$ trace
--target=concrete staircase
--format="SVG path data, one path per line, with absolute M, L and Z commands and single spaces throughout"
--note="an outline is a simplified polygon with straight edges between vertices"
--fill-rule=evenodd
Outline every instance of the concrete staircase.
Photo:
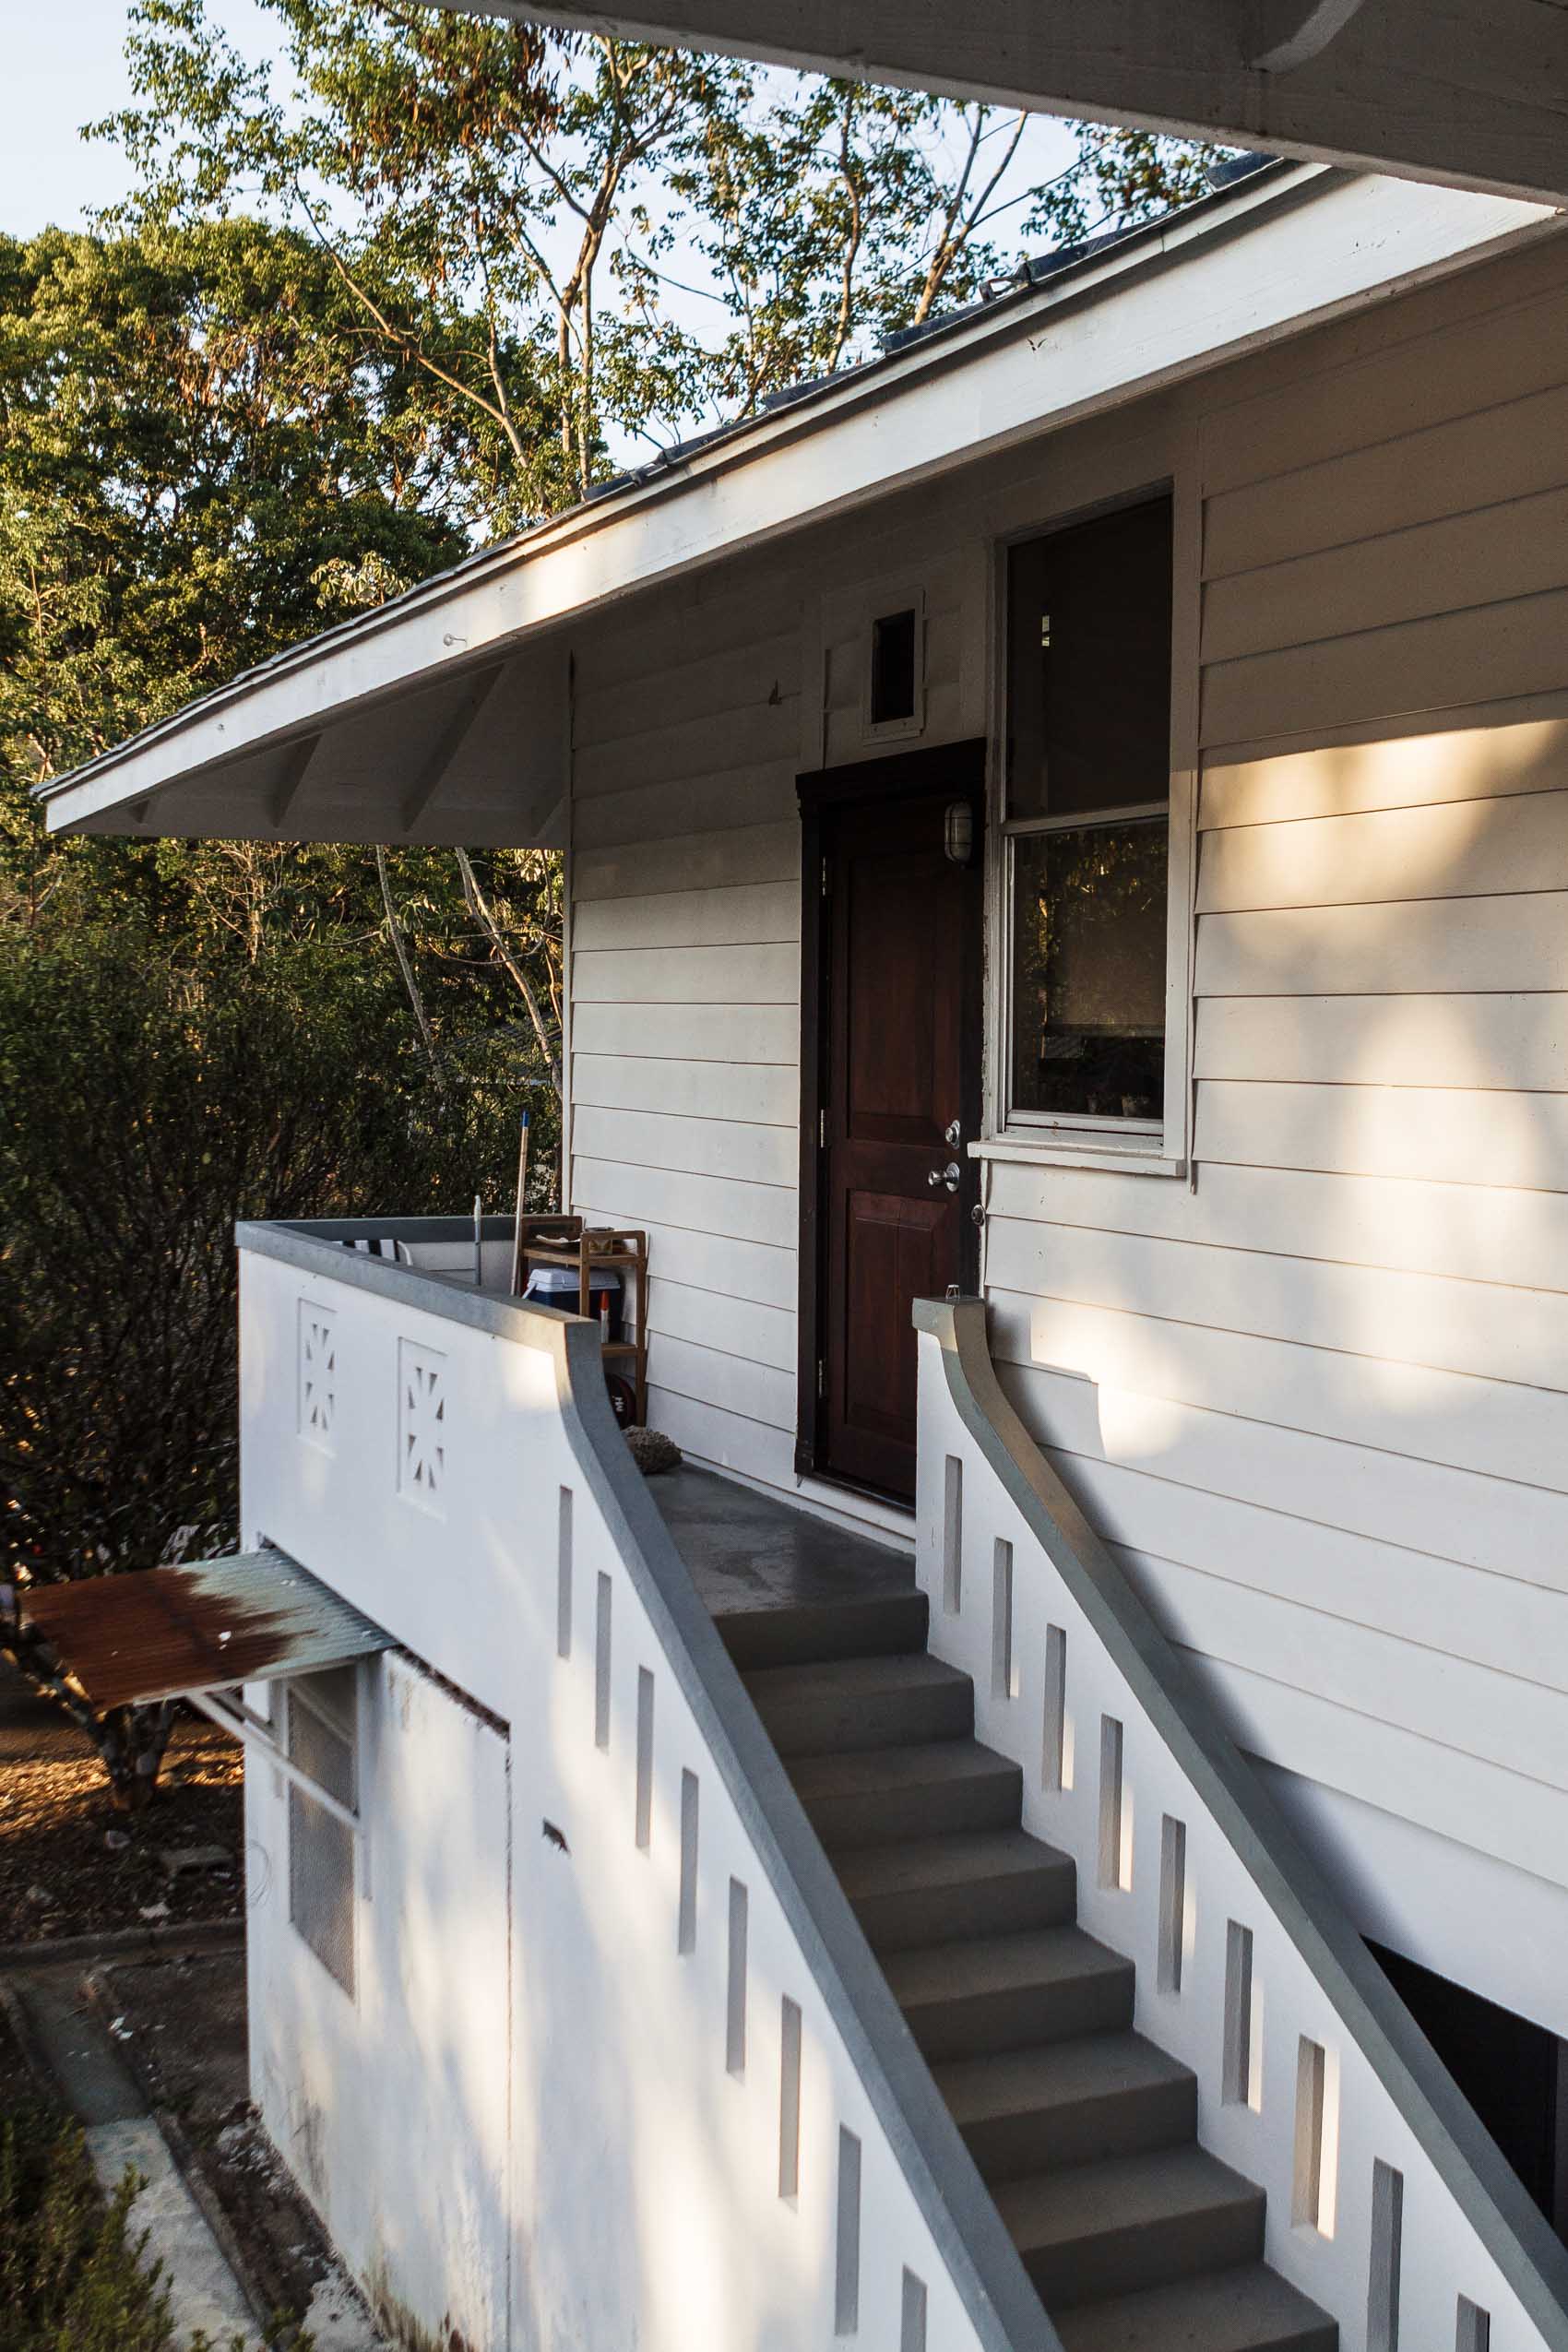
M 926 1653 L 926 1598 L 913 1588 L 717 1619 L 730 1649 L 1067 2352 L 1336 2352 L 1336 2324 L 1263 2263 L 1265 2193 L 1197 2145 L 1195 2078 L 1133 2028 L 1134 1967 L 1078 1929 L 1074 1862 L 1022 1830 L 1020 1769 L 973 1740 L 973 1682 Z

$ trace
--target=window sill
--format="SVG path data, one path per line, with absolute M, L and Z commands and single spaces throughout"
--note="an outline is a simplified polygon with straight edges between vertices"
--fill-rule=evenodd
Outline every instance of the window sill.
M 1187 1159 L 1164 1153 L 1158 1146 L 1141 1147 L 1129 1142 L 1111 1142 L 1100 1146 L 1088 1143 L 1080 1136 L 1055 1138 L 1006 1135 L 973 1141 L 968 1147 L 969 1157 L 980 1161 L 1096 1170 L 1119 1174 L 1138 1174 L 1184 1179 L 1188 1172 Z

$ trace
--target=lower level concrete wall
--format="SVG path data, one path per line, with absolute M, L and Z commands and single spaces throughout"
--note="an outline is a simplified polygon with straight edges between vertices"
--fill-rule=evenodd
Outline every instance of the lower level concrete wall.
M 391 1653 L 365 1666 L 359 1763 L 363 1833 L 354 1913 L 354 1991 L 347 1994 L 290 1923 L 289 1804 L 282 1776 L 254 1762 L 246 1776 L 252 2091 L 270 2138 L 315 2205 L 328 2234 L 395 2339 L 421 2352 L 485 2352 L 505 2343 L 508 2308 L 509 1741 L 410 1660 Z

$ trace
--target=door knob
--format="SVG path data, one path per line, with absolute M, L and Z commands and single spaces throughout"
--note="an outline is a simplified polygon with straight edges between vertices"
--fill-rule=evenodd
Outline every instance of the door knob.
M 959 1163 L 953 1159 L 943 1169 L 933 1169 L 928 1171 L 928 1184 L 932 1188 L 942 1185 L 950 1193 L 956 1193 L 958 1188 L 962 1172 Z

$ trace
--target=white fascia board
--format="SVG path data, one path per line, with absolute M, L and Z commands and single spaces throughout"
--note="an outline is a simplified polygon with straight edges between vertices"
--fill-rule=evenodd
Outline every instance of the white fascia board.
M 1561 222 L 1549 207 L 1380 177 L 1349 177 L 1307 163 L 1173 220 L 1165 232 L 1119 246 L 1018 303 L 1002 303 L 900 356 L 683 461 L 666 475 L 631 484 L 419 589 L 394 606 L 305 645 L 45 790 L 51 829 L 69 827 L 258 748 L 341 719 L 355 704 L 426 682 L 442 667 L 469 667 L 529 636 L 643 588 L 1147 391 L 1421 282 Z

